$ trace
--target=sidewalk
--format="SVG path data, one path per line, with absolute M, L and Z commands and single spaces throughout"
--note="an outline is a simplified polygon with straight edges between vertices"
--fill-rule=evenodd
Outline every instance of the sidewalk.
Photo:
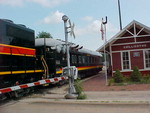
M 75 103 L 84 104 L 146 104 L 150 105 L 150 91 L 86 91 L 85 94 L 87 95 L 87 99 L 83 100 L 69 99 L 65 99 L 65 95 L 67 94 L 66 87 L 67 89 L 68 85 L 66 85 L 60 88 L 55 88 L 54 90 L 50 90 L 50 91 L 43 95 L 37 96 L 39 95 L 34 95 L 27 99 L 27 98 L 21 101 L 43 102 L 61 103 L 66 103 L 71 104 Z
M 101 91 L 95 92 L 91 91 L 93 92 L 87 91 L 89 92 L 84 92 L 86 93 L 88 98 L 87 97 L 87 101 L 95 101 L 103 103 L 138 103 L 136 104 L 149 103 L 150 105 L 150 91 L 105 91 L 99 92 Z
M 87 99 L 83 100 L 70 99 L 66 99 L 63 97 L 67 94 L 62 93 L 48 94 L 43 95 L 39 97 L 32 97 L 21 100 L 19 101 L 28 102 L 42 102 L 53 103 L 57 103 L 78 104 L 143 104 L 150 105 L 150 91 L 116 91 L 109 91 L 95 92 L 91 91 L 93 92 L 85 92 L 86 96 L 87 94 Z
M 83 86 L 85 91 L 86 96 L 87 94 L 87 99 L 83 100 L 65 99 L 65 94 L 66 96 L 67 92 L 68 85 L 65 85 L 60 87 L 56 87 L 53 89 L 48 90 L 44 95 L 34 95 L 29 98 L 30 100 L 37 101 L 35 100 L 49 102 L 70 103 L 78 103 L 102 104 L 150 104 L 150 84 L 147 84 L 146 87 L 143 85 L 133 85 L 132 87 L 130 86 L 111 86 L 113 87 L 107 86 L 105 84 L 105 79 L 102 72 L 100 74 L 84 80 L 83 82 Z M 140 89 L 138 88 L 140 87 L 144 88 L 147 90 Z M 111 89 L 114 88 L 114 90 Z

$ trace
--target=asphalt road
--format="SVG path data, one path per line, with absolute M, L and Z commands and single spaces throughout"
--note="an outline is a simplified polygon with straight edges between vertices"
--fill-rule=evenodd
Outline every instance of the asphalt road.
M 33 100 L 27 101 L 14 101 L 7 103 L 9 104 L 5 104 L 1 106 L 0 107 L 0 113 L 121 113 L 150 113 L 150 105 L 148 104 L 107 104 L 89 103 L 71 103 L 57 102 L 48 101 L 43 99 L 42 101 L 35 101 L 37 100 L 31 101 Z

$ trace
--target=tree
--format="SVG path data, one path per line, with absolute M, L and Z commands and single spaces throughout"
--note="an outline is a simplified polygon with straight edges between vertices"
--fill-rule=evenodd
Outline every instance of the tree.
M 36 37 L 37 38 L 53 38 L 50 33 L 49 33 L 42 31 L 43 32 L 39 32 Z

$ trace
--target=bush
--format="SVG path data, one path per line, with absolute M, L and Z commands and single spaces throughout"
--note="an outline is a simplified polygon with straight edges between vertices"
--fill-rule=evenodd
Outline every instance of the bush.
M 146 83 L 146 84 L 150 83 L 150 75 L 144 75 L 141 80 L 142 83 Z
M 78 95 L 77 99 L 86 99 L 87 97 L 83 92 L 83 88 L 81 82 L 81 81 L 82 80 L 79 79 L 75 80 L 74 86 L 76 90 L 76 92 Z
M 117 83 L 122 83 L 124 79 L 123 80 L 123 76 L 120 71 L 120 70 L 117 69 L 113 78 L 114 78 L 114 82 Z
M 112 77 L 110 80 L 109 78 L 108 85 L 108 86 L 112 86 L 114 83 L 114 79 Z
M 142 77 L 140 72 L 139 71 L 138 67 L 136 65 L 133 69 L 133 73 L 132 71 L 130 78 L 132 82 L 140 82 Z
M 78 95 L 77 99 L 86 99 L 87 98 L 86 94 L 83 93 L 83 94 Z

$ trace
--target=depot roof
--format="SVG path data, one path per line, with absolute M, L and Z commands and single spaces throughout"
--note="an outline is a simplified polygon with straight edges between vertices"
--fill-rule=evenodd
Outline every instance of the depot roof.
M 134 20 L 130 23 L 120 31 L 114 36 L 110 39 L 103 45 L 96 50 L 96 51 L 101 52 L 105 51 L 104 50 L 104 46 L 105 48 L 109 47 L 110 44 L 112 44 L 117 40 L 123 38 L 123 36 L 126 32 L 130 33 L 130 37 L 135 37 L 139 36 L 137 35 L 141 33 L 140 32 L 144 31 L 145 32 L 150 36 L 150 27 L 148 27 L 141 23 L 135 20 Z M 136 34 L 134 30 L 134 33 L 130 32 L 129 28 L 130 30 L 132 27 L 136 27 L 135 26 L 140 29 Z

